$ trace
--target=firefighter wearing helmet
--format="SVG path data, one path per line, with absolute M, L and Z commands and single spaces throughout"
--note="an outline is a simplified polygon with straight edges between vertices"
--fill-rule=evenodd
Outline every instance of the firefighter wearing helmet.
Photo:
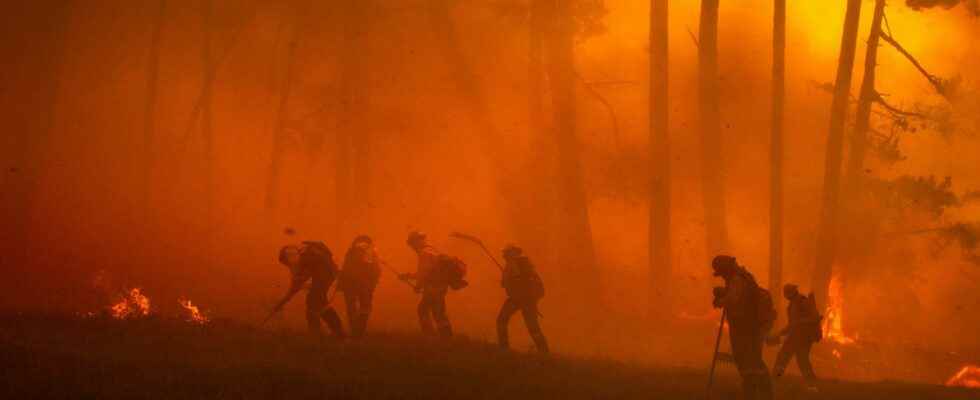
M 448 317 L 446 305 L 446 297 L 449 287 L 449 283 L 440 277 L 440 255 L 428 242 L 427 237 L 423 232 L 413 231 L 408 236 L 406 243 L 418 256 L 417 272 L 401 274 L 399 278 L 407 281 L 414 279 L 416 291 L 422 293 L 417 309 L 420 326 L 424 334 L 433 336 L 437 335 L 444 339 L 452 337 L 452 328 Z
M 525 325 L 539 352 L 548 353 L 549 349 L 546 339 L 541 330 L 539 320 L 538 303 L 544 295 L 544 287 L 541 279 L 528 257 L 524 255 L 523 250 L 515 245 L 507 245 L 502 252 L 505 264 L 502 274 L 501 284 L 508 296 L 501 308 L 496 321 L 499 345 L 505 349 L 509 348 L 508 324 L 512 316 L 519 311 L 523 317 Z

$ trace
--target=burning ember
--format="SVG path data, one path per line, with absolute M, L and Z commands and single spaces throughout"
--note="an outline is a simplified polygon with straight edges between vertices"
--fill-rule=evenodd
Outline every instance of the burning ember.
M 178 300 L 179 304 L 183 307 L 186 312 L 186 317 L 187 321 L 193 323 L 202 325 L 209 322 L 209 318 L 200 310 L 198 306 L 193 305 L 191 301 L 187 299 Z
M 957 373 L 946 382 L 946 386 L 954 386 L 972 388 L 980 388 L 980 366 L 972 365 L 966 365 L 960 369 Z
M 835 275 L 831 280 L 828 291 L 828 303 L 822 326 L 823 336 L 826 339 L 836 343 L 846 345 L 855 343 L 856 339 L 848 336 L 843 332 L 842 322 L 843 316 L 843 293 L 840 275 Z
M 150 312 L 150 300 L 144 295 L 143 295 L 140 288 L 133 288 L 124 295 L 123 299 L 109 308 L 110 314 L 117 319 L 125 319 L 143 317 L 148 316 Z

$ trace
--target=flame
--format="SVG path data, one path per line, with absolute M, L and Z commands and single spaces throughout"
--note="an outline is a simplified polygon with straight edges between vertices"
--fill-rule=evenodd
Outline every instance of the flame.
M 980 366 L 972 365 L 965 365 L 952 377 L 946 382 L 946 386 L 955 386 L 971 388 L 980 388 Z
M 109 308 L 110 314 L 117 319 L 125 319 L 143 317 L 148 316 L 150 312 L 150 300 L 144 295 L 143 295 L 140 288 L 133 288 L 124 295 L 123 299 Z
M 177 301 L 184 309 L 187 312 L 186 317 L 187 321 L 193 323 L 202 325 L 209 322 L 209 318 L 196 306 L 188 299 L 181 299 Z
M 846 335 L 843 330 L 843 300 L 841 279 L 839 275 L 834 275 L 831 280 L 828 291 L 828 303 L 822 326 L 823 337 L 829 340 L 843 345 L 854 344 L 856 339 Z
M 832 352 L 833 356 L 838 359 L 841 359 L 842 357 L 842 356 L 841 352 L 837 349 L 833 349 Z

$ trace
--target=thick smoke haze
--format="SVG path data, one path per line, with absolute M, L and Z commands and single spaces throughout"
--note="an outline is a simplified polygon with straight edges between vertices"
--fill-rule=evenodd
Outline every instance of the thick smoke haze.
M 585 1 L 576 10 L 573 97 L 562 97 L 548 73 L 549 50 L 534 76 L 533 22 L 526 1 L 189 1 L 44 1 L 18 2 L 2 17 L 0 107 L 5 133 L 0 137 L 3 288 L 0 306 L 10 310 L 82 312 L 100 308 L 123 291 L 137 286 L 164 310 L 186 297 L 218 318 L 260 320 L 288 286 L 287 270 L 275 262 L 280 247 L 297 240 L 325 240 L 339 261 L 357 233 L 373 236 L 381 254 L 400 272 L 415 269 L 415 256 L 404 243 L 409 230 L 425 230 L 437 248 L 467 261 L 471 288 L 450 295 L 450 312 L 461 333 L 489 341 L 503 293 L 498 271 L 476 247 L 448 237 L 455 230 L 480 236 L 495 253 L 509 242 L 523 246 L 549 287 L 541 308 L 556 348 L 572 353 L 681 364 L 702 362 L 717 325 L 709 291 L 722 283 L 711 275 L 703 197 L 698 85 L 698 1 L 672 2 L 670 11 L 669 46 L 670 231 L 672 260 L 669 282 L 652 282 L 647 251 L 651 170 L 649 136 L 649 1 Z M 914 346 L 976 355 L 979 351 L 980 268 L 974 228 L 980 219 L 980 135 L 977 2 L 908 0 L 888 3 L 888 33 L 932 75 L 955 83 L 956 91 L 944 97 L 900 52 L 884 43 L 879 49 L 876 88 L 888 105 L 928 117 L 900 119 L 880 106 L 873 116 L 873 144 L 861 173 L 861 193 L 840 222 L 841 240 L 834 270 L 843 277 L 844 331 L 880 346 Z M 725 250 L 768 283 L 772 2 L 749 0 L 721 2 L 718 51 L 722 165 L 729 237 Z M 844 17 L 842 1 L 790 2 L 787 28 L 784 193 L 784 280 L 811 292 L 830 108 Z M 372 323 L 382 330 L 415 331 L 415 294 L 386 271 L 380 283 Z M 852 90 L 857 99 L 871 16 L 871 2 L 864 2 Z M 281 323 L 300 327 L 302 307 L 293 303 Z M 573 157 L 582 183 L 569 182 L 561 167 Z M 919 379 L 903 358 L 889 373 Z M 656 288 L 669 288 L 670 304 L 650 304 Z M 572 140 L 555 134 L 563 125 L 574 125 Z

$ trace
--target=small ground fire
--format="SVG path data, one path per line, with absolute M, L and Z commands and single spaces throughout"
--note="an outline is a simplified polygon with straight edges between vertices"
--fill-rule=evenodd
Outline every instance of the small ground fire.
M 140 288 L 132 288 L 124 294 L 122 299 L 108 308 L 112 317 L 118 319 L 125 319 L 145 317 L 150 315 L 151 307 L 149 298 L 145 296 Z
M 186 312 L 185 319 L 189 322 L 202 325 L 207 324 L 210 320 L 200 309 L 199 307 L 195 305 L 188 299 L 181 299 L 177 301 Z

